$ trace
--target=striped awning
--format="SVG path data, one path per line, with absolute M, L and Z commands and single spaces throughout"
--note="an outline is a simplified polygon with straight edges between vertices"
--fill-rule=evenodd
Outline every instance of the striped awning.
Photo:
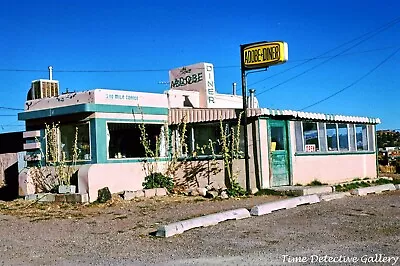
M 313 120 L 321 121 L 344 122 L 351 123 L 380 124 L 380 118 L 375 118 L 352 116 L 336 115 L 288 110 L 283 110 L 264 108 L 256 108 L 252 109 L 247 109 L 247 117 L 257 117 L 261 116 L 276 117 L 284 116 L 290 119 Z M 169 110 L 169 124 L 178 124 L 184 121 L 187 123 L 208 122 L 223 120 L 237 119 L 242 109 L 222 108 L 189 108 L 187 109 L 173 108 Z

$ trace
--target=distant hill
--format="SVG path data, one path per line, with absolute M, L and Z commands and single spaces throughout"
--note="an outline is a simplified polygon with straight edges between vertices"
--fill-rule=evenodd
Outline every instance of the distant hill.
M 377 140 L 378 148 L 391 147 L 396 146 L 400 146 L 400 132 L 391 130 L 378 130 L 377 133 Z

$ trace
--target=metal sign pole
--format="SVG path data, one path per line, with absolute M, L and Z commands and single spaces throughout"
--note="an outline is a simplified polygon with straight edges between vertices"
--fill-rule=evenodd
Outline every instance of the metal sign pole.
M 284 63 L 288 60 L 288 54 L 287 43 L 280 41 L 276 41 L 274 42 L 260 42 L 240 45 L 241 61 L 242 88 L 243 106 L 243 113 L 244 115 L 243 122 L 245 126 L 244 135 L 244 140 L 245 148 L 244 146 L 245 161 L 246 183 L 246 190 L 251 193 L 249 164 L 249 147 L 247 121 L 248 123 L 247 110 L 248 107 L 246 81 L 246 70 L 255 70 L 265 68 L 265 71 L 269 66 Z M 255 71 L 251 73 L 259 72 L 260 71 Z
M 241 58 L 241 65 L 242 87 L 243 109 L 243 115 L 244 115 L 243 119 L 244 127 L 244 147 L 245 165 L 246 185 L 246 189 L 249 193 L 251 190 L 250 182 L 249 163 L 249 153 L 248 149 L 249 143 L 248 139 L 247 116 L 247 97 L 246 78 L 245 69 L 243 64 L 244 60 L 243 47 L 243 45 L 240 46 Z

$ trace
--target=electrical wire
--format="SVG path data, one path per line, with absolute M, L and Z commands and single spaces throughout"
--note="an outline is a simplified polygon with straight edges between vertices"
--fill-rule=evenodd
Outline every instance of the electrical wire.
M 0 127 L 23 127 L 26 125 L 15 125 L 10 124 L 6 125 L 0 125 Z
M 316 102 L 301 109 L 299 110 L 302 111 L 309 108 L 319 104 L 339 94 L 353 86 L 372 73 L 385 63 L 391 58 L 398 52 L 400 51 L 400 47 L 399 49 L 392 53 L 377 65 L 365 74 L 347 86 L 340 90 L 339 90 L 332 94 Z
M 306 59 L 292 60 L 285 63 L 304 62 L 304 63 L 299 64 L 290 68 L 277 73 L 258 81 L 250 84 L 249 86 L 252 86 L 259 83 L 277 76 L 285 73 L 312 60 L 326 59 L 336 57 L 334 56 L 320 56 L 310 59 Z M 398 48 L 400 46 L 393 46 L 389 47 L 379 48 L 367 50 L 349 53 L 345 53 L 337 56 L 337 57 L 342 56 L 348 56 L 372 52 L 381 51 L 385 50 Z
M 0 109 L 9 110 L 18 111 L 22 111 L 25 109 L 18 108 L 8 107 L 0 106 Z
M 397 46 L 392 46 L 388 47 L 378 48 L 373 49 L 355 52 L 349 53 L 344 53 L 339 55 L 331 56 L 324 56 L 325 53 L 319 56 L 308 58 L 288 61 L 286 64 L 289 64 L 297 62 L 302 62 L 302 63 L 292 67 L 283 71 L 251 84 L 248 86 L 251 86 L 271 78 L 289 71 L 290 70 L 314 60 L 324 59 L 333 57 L 354 55 L 372 52 L 385 50 L 397 48 Z M 121 73 L 144 72 L 165 72 L 171 69 L 147 69 L 125 70 L 57 70 L 53 68 L 53 73 L 61 72 L 66 73 Z M 24 69 L 0 69 L 0 72 L 34 72 L 47 73 L 49 72 L 44 70 Z M 232 65 L 230 66 L 214 66 L 215 69 L 240 68 L 240 65 Z M 195 68 L 198 69 L 204 69 L 202 68 Z
M 321 55 L 324 55 L 343 46 L 353 42 L 364 37 L 364 36 L 371 35 L 361 40 L 360 41 L 339 53 L 308 69 L 290 78 L 256 94 L 256 96 L 258 96 L 262 94 L 272 90 L 297 78 L 305 74 L 326 63 L 337 57 L 354 48 L 366 41 L 370 39 L 380 33 L 392 27 L 398 23 L 400 22 L 400 17 L 380 27 L 376 30 L 371 31 L 343 44 L 324 53 Z M 308 60 L 305 62 L 297 65 L 287 70 L 288 71 L 294 68 L 309 62 L 316 59 L 311 58 L 313 59 Z M 249 85 L 250 86 L 254 85 L 254 83 Z M 257 82 L 258 83 L 262 81 Z

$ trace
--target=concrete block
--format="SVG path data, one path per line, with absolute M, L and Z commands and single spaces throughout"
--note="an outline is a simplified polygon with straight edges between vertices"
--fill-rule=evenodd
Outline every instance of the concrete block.
M 205 197 L 207 192 L 207 189 L 203 187 L 200 187 L 196 188 L 196 189 L 200 196 L 201 196 Z
M 288 209 L 296 207 L 300 205 L 317 203 L 321 201 L 320 200 L 318 196 L 314 194 L 315 195 L 309 195 L 292 198 L 278 201 L 271 202 L 255 206 L 251 209 L 250 214 L 256 216 L 258 216 L 271 213 L 271 212 L 283 209 Z
M 167 189 L 165 188 L 156 188 L 156 196 L 166 196 L 167 194 Z
M 136 191 L 135 192 L 135 196 L 136 198 L 145 197 L 145 191 L 143 190 L 138 190 Z
M 80 194 L 67 194 L 65 195 L 66 201 L 66 202 L 71 203 L 80 203 L 81 201 L 81 199 Z
M 89 194 L 87 193 L 83 194 L 80 194 L 80 201 L 81 203 L 85 203 L 89 202 Z
M 42 196 L 38 196 L 38 202 L 54 202 L 55 200 L 55 194 L 46 194 Z
M 31 194 L 29 195 L 25 195 L 24 199 L 27 200 L 37 200 L 38 196 L 38 194 Z
M 146 196 L 145 195 L 145 194 L 144 190 L 140 190 L 136 191 L 124 191 L 122 195 L 122 198 L 125 200 L 131 200 L 135 198 L 142 197 Z M 157 192 L 158 191 L 154 192 L 157 193 Z M 151 192 L 147 193 L 150 194 L 150 193 Z
M 396 190 L 396 187 L 392 184 L 385 184 L 383 185 L 373 186 L 369 187 L 353 189 L 351 192 L 352 195 L 364 196 L 365 195 L 375 193 L 380 193 L 385 191 L 389 191 Z
M 332 200 L 339 199 L 343 198 L 347 196 L 351 196 L 351 193 L 349 192 L 339 192 L 337 193 L 327 194 L 323 194 L 319 195 L 320 201 L 328 201 Z
M 242 209 L 238 209 L 207 215 L 191 219 L 185 220 L 167 225 L 160 226 L 156 232 L 156 236 L 163 237 L 169 237 L 174 235 L 183 233 L 185 231 L 195 228 L 200 227 L 204 227 L 217 224 L 220 222 L 228 220 L 236 220 L 240 219 L 249 218 L 250 214 L 248 210 L 244 208 L 240 208 Z
M 55 194 L 55 202 L 67 202 L 66 195 L 67 194 Z
M 124 191 L 122 195 L 122 198 L 125 200 L 133 200 L 131 199 L 135 198 L 136 193 L 134 192 L 136 191 Z
M 395 187 L 397 190 L 400 190 L 400 184 L 396 184 Z
M 155 197 L 156 195 L 156 189 L 144 189 L 144 197 L 148 198 Z
M 63 194 L 67 194 L 71 193 L 72 194 L 76 193 L 76 186 L 74 185 L 60 185 L 58 188 L 58 193 Z

